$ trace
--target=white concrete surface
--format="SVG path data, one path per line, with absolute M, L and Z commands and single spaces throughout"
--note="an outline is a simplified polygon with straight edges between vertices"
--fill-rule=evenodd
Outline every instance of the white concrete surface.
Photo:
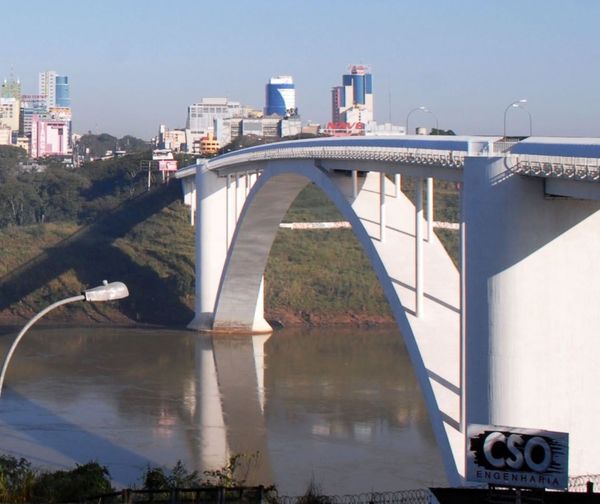
M 600 404 L 595 397 L 600 381 L 600 337 L 600 311 L 597 305 L 600 298 L 600 202 L 568 199 L 549 199 L 544 197 L 544 180 L 514 175 L 507 171 L 504 159 L 467 159 L 464 172 L 465 216 L 467 224 L 467 389 L 469 422 L 568 432 L 570 437 L 570 476 L 600 473 L 599 444 L 596 433 L 600 411 Z

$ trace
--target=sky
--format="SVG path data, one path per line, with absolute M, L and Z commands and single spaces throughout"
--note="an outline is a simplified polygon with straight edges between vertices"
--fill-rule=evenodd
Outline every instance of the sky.
M 331 116 L 330 91 L 352 64 L 368 64 L 373 74 L 375 120 L 405 125 L 409 111 L 424 105 L 433 113 L 412 112 L 409 127 L 434 127 L 436 117 L 440 128 L 453 130 L 458 134 L 502 134 L 506 107 L 518 99 L 527 99 L 526 110 L 511 107 L 506 113 L 507 135 L 528 134 L 530 113 L 534 136 L 600 136 L 600 2 L 596 0 L 277 0 L 101 0 L 30 0 L 22 5 L 10 0 L 0 0 L 0 78 L 19 77 L 25 94 L 37 94 L 37 72 L 53 70 L 70 78 L 74 131 L 137 136 L 148 140 L 157 134 L 159 123 L 171 128 L 184 128 L 188 106 L 204 97 L 222 96 L 262 110 L 266 84 L 271 76 L 290 75 L 295 79 L 297 105 L 303 121 L 327 122 Z

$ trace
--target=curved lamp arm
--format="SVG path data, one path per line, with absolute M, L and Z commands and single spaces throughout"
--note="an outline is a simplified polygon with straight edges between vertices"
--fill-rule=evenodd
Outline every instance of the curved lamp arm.
M 47 313 L 52 310 L 62 305 L 86 299 L 84 294 L 72 297 L 61 300 L 52 304 L 40 312 L 27 323 L 20 332 L 12 344 L 5 358 L 0 375 L 0 397 L 2 392 L 2 388 L 8 366 L 11 358 L 18 344 L 29 328 Z
M 86 290 L 80 295 L 63 299 L 52 304 L 35 315 L 23 328 L 19 333 L 12 344 L 5 358 L 0 375 L 0 397 L 2 393 L 2 389 L 9 362 L 17 347 L 19 342 L 29 329 L 33 325 L 48 312 L 58 307 L 69 303 L 86 300 L 87 301 L 108 301 L 125 298 L 129 295 L 128 289 L 124 283 L 120 282 L 115 282 L 109 283 L 105 280 L 101 286 Z

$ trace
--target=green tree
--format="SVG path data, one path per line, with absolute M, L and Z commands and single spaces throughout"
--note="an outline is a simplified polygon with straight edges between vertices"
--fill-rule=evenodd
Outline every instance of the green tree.
M 10 225 L 20 226 L 34 223 L 38 221 L 41 202 L 40 198 L 33 185 L 13 178 L 0 185 L 0 224 L 3 227 Z
M 76 466 L 74 470 L 43 473 L 37 478 L 31 492 L 33 501 L 46 503 L 69 502 L 76 502 L 84 498 L 113 492 L 109 473 L 106 467 L 94 462 L 90 462 L 86 464 Z
M 36 474 L 31 468 L 30 462 L 23 458 L 17 459 L 11 456 L 2 455 L 0 458 L 0 502 L 23 503 L 30 501 L 32 490 L 36 476 Z

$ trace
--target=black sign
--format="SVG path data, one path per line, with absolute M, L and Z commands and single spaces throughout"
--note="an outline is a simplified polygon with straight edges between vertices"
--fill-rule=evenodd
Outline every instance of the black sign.
M 473 424 L 468 427 L 467 454 L 466 460 L 467 468 L 467 481 L 485 482 L 510 487 L 529 487 L 563 489 L 568 486 L 568 434 L 564 433 L 546 431 Z

